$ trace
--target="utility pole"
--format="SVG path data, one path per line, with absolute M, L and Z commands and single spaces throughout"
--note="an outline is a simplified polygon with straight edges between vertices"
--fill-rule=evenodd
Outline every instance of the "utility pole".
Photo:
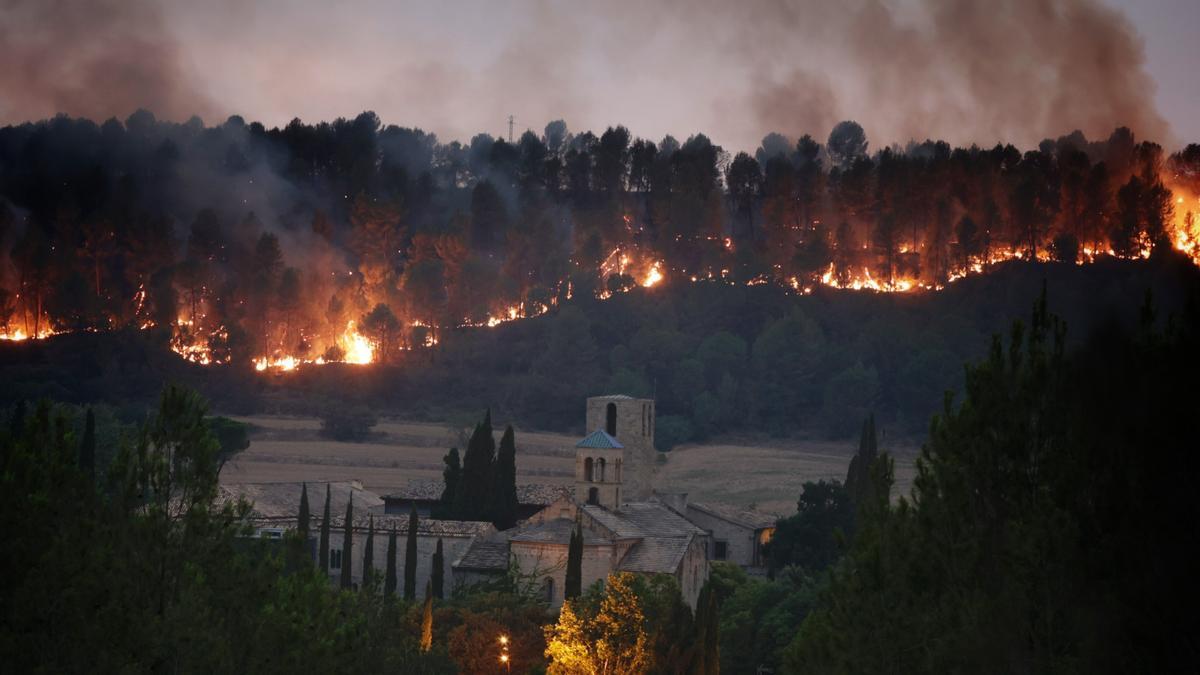
M 514 116 L 510 114 L 508 117 L 508 142 L 512 143 L 513 141 Z

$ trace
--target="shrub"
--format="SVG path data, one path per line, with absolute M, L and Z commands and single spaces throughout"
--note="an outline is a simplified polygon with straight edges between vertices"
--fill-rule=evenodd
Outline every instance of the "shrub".
M 322 416 L 322 434 L 335 440 L 360 442 L 366 439 L 370 434 L 371 429 L 377 424 L 377 418 L 370 410 L 361 406 L 335 406 L 325 411 Z

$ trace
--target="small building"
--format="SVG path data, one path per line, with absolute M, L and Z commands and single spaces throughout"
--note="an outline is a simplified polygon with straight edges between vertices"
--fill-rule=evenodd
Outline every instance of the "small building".
M 309 483 L 310 529 L 310 546 L 315 560 L 325 500 L 325 485 L 329 486 L 330 503 L 329 566 L 327 572 L 333 583 L 338 583 L 343 565 L 350 565 L 352 583 L 357 586 L 362 584 L 362 562 L 371 521 L 374 522 L 373 567 L 380 581 L 386 573 L 389 533 L 395 528 L 397 539 L 397 566 L 398 588 L 402 589 L 409 516 L 384 514 L 384 500 L 376 493 L 363 489 L 360 482 Z M 461 557 L 475 539 L 496 533 L 494 526 L 487 522 L 419 518 L 417 533 L 418 545 L 416 579 L 418 594 L 422 594 L 432 572 L 432 557 L 439 539 L 443 546 L 443 575 L 447 595 L 452 590 L 454 561 Z M 281 538 L 285 532 L 296 528 L 302 483 L 252 483 L 220 485 L 221 499 L 226 502 L 241 498 L 252 503 L 250 522 L 257 536 L 265 538 Z M 346 506 L 352 498 L 354 504 L 351 553 L 347 555 L 343 549 Z
M 405 487 L 383 496 L 385 514 L 407 515 L 414 506 L 420 516 L 428 517 L 434 514 L 441 503 L 441 496 L 446 484 L 442 479 L 410 479 Z M 526 483 L 516 485 L 518 502 L 517 520 L 525 520 L 571 491 L 571 486 L 534 483 Z
M 711 543 L 709 559 L 715 561 L 728 561 L 739 565 L 752 574 L 766 574 L 764 548 L 774 535 L 777 517 L 754 509 L 745 509 L 723 504 L 685 502 L 683 513 L 687 519 L 708 533 Z

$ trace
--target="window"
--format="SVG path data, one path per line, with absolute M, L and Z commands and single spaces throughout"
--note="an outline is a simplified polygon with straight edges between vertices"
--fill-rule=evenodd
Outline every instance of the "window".
M 725 560 L 727 557 L 727 542 L 723 541 L 714 541 L 714 547 L 713 560 Z
M 605 482 L 606 478 L 606 460 L 603 458 L 599 458 L 597 462 L 598 468 L 598 482 Z
M 586 458 L 584 462 L 584 480 L 587 482 L 593 482 L 593 462 L 592 458 Z
M 641 423 L 642 435 L 645 436 L 647 435 L 647 405 L 643 404 L 641 408 L 642 415 L 641 418 Z
M 615 438 L 617 435 L 617 409 L 615 403 L 611 402 L 607 404 L 606 411 L 606 432 Z
M 615 459 L 615 476 L 614 480 L 617 482 L 621 482 L 622 478 L 622 459 Z
M 545 601 L 548 603 L 553 604 L 555 599 L 554 594 L 554 579 L 546 576 L 544 585 Z
M 598 488 L 594 487 L 590 488 L 589 487 L 587 503 L 593 505 L 598 505 Z
M 330 549 L 330 569 L 340 569 L 342 561 L 342 551 L 338 549 Z

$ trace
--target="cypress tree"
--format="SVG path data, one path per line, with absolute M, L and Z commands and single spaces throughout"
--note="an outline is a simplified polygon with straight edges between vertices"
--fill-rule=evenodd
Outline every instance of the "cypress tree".
M 373 514 L 369 516 L 369 524 L 367 538 L 364 550 L 362 565 L 362 578 L 363 588 L 366 589 L 370 584 L 373 578 L 373 537 L 374 533 L 373 522 Z
M 582 565 L 583 537 L 581 523 L 577 520 L 570 536 L 564 586 L 564 598 L 571 599 L 579 597 L 582 591 Z
M 22 399 L 17 404 L 10 422 L 10 437 L 15 440 L 23 438 L 24 433 L 24 426 L 27 409 L 26 402 Z
M 440 506 L 446 514 L 452 514 L 455 507 L 456 495 L 461 480 L 462 470 L 459 453 L 457 447 L 452 447 L 449 452 L 443 459 L 445 466 L 443 471 L 444 489 L 440 499 Z
M 410 511 L 406 544 L 404 582 L 404 598 L 410 601 L 415 599 L 416 586 L 417 540 L 418 517 L 414 504 Z
M 870 468 L 878 454 L 876 431 L 872 413 L 864 422 L 858 451 L 852 460 L 849 467 L 846 480 L 846 488 L 851 499 L 856 505 L 860 505 L 869 499 L 869 493 L 871 489 Z
M 513 428 L 510 424 L 503 434 L 493 473 L 494 477 L 494 485 L 492 491 L 491 520 L 498 529 L 503 530 L 513 527 L 516 523 L 518 502 L 516 488 L 516 459 L 515 436 Z
M 310 509 L 307 494 L 307 488 L 306 483 L 303 483 L 298 515 L 297 530 L 300 540 L 307 548 L 310 532 Z
M 427 580 L 427 585 L 423 610 L 422 629 L 420 646 L 421 652 L 427 652 L 431 650 L 433 636 L 432 632 L 433 616 L 432 612 L 433 600 L 433 596 L 431 592 L 431 582 Z
M 392 597 L 395 593 L 397 586 L 397 562 L 396 539 L 396 531 L 393 525 L 389 534 L 387 554 L 387 562 L 384 591 L 386 597 Z
M 455 515 L 460 518 L 471 520 L 483 520 L 491 503 L 492 472 L 495 459 L 495 444 L 492 433 L 490 410 L 485 413 L 485 419 L 477 425 L 469 441 L 463 460 L 462 475 L 455 494 Z
M 352 587 L 352 575 L 351 571 L 352 557 L 353 492 L 351 489 L 344 525 L 344 531 L 341 566 L 340 583 L 341 588 L 348 589 Z
M 694 626 L 695 632 L 693 658 L 689 672 L 694 675 L 719 675 L 719 614 L 715 595 L 710 581 L 703 586 L 698 599 Z
M 436 549 L 432 556 L 430 581 L 433 594 L 437 599 L 444 599 L 444 557 L 442 540 L 439 538 L 436 543 Z
M 94 478 L 95 470 L 95 452 L 96 448 L 95 429 L 95 418 L 93 410 L 89 407 L 86 414 L 85 428 L 80 449 L 79 465 L 82 471 L 90 478 Z
M 318 554 L 319 565 L 323 574 L 327 575 L 329 570 L 330 533 L 331 501 L 330 486 L 327 482 L 327 491 L 319 533 Z

